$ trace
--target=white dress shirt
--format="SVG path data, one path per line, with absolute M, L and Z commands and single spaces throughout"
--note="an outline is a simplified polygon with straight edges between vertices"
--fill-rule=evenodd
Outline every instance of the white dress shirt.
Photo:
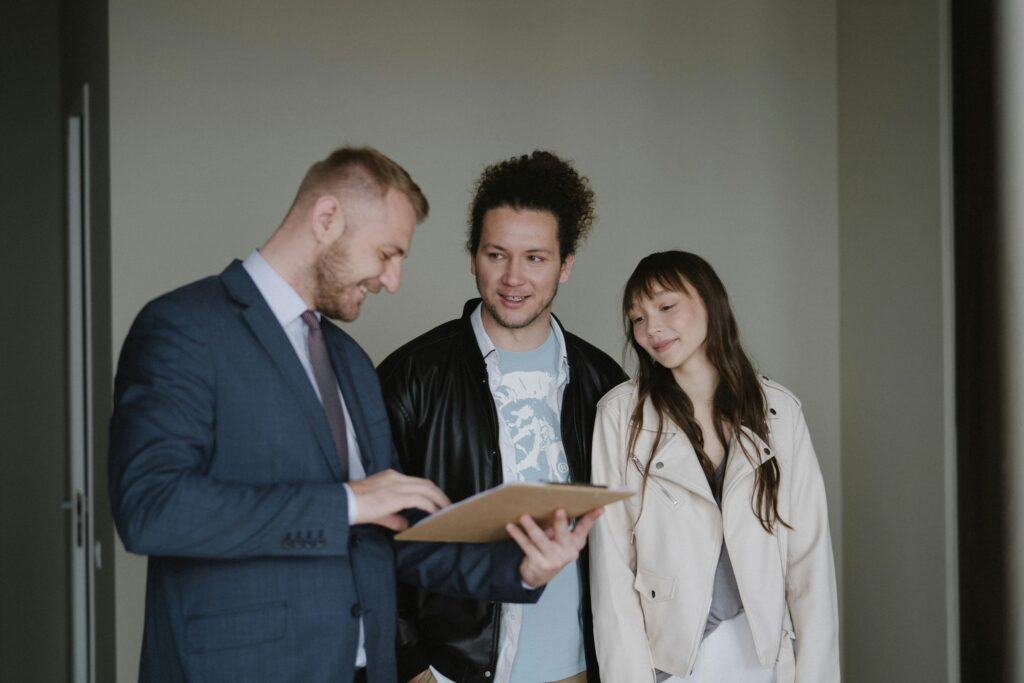
M 270 265 L 255 248 L 243 262 L 243 266 L 253 281 L 286 334 L 296 353 L 318 398 L 322 400 L 314 375 L 308 348 L 308 327 L 301 317 L 308 308 L 304 300 Z M 359 480 L 366 476 L 360 457 L 359 447 L 350 415 L 339 387 L 339 396 L 345 419 L 349 466 L 349 480 Z M 366 666 L 364 622 L 360 618 L 360 624 L 356 663 L 357 668 Z M 357 516 L 357 504 L 351 489 L 347 484 L 343 484 L 346 491 L 349 525 L 355 524 Z M 314 311 L 319 321 L 320 312 Z

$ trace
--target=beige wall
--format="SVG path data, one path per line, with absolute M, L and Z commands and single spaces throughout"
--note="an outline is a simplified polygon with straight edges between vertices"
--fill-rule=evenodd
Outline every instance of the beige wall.
M 220 270 L 234 257 L 243 257 L 277 225 L 306 166 L 341 142 L 374 144 L 405 164 L 434 204 L 431 220 L 417 233 L 401 293 L 371 300 L 350 330 L 376 360 L 418 333 L 459 313 L 462 300 L 474 292 L 462 243 L 471 183 L 486 163 L 536 148 L 549 148 L 574 159 L 595 185 L 600 219 L 555 307 L 568 327 L 618 357 L 623 346 L 616 304 L 625 279 L 640 256 L 657 249 L 684 248 L 703 254 L 717 267 L 730 291 L 748 347 L 762 369 L 802 396 L 830 494 L 833 539 L 840 546 L 838 189 L 835 2 L 534 2 L 216 3 L 113 0 L 110 7 L 113 354 L 117 353 L 133 317 L 147 300 L 177 285 Z M 134 680 L 142 628 L 145 560 L 117 553 L 119 681 Z
M 949 65 L 948 60 L 948 3 L 944 0 L 842 0 L 839 4 L 839 152 L 841 288 L 842 463 L 846 677 L 852 681 L 959 681 L 958 660 L 953 376 Z

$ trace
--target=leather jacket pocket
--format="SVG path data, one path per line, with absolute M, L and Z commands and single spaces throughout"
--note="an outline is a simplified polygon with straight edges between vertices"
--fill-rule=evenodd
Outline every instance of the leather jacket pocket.
M 641 569 L 637 569 L 634 587 L 645 601 L 652 602 L 665 602 L 673 599 L 677 580 L 673 577 L 666 577 Z

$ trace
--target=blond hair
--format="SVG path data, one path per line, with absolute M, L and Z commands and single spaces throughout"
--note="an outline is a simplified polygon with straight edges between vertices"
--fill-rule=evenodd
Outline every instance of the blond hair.
M 345 190 L 371 194 L 382 198 L 389 188 L 393 188 L 403 193 L 412 204 L 418 222 L 422 222 L 429 214 L 429 203 L 419 187 L 404 168 L 388 157 L 372 147 L 343 147 L 334 151 L 324 159 L 313 164 L 306 173 L 299 187 L 294 205 L 326 193 L 334 193 Z

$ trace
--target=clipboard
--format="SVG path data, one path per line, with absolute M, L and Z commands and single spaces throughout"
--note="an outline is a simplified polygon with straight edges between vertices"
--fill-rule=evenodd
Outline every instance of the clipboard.
M 598 507 L 630 498 L 635 492 L 624 488 L 610 488 L 598 485 L 518 482 L 504 484 L 487 490 L 440 510 L 395 536 L 397 541 L 469 542 L 497 542 L 510 538 L 504 526 L 529 513 L 542 527 L 550 524 L 557 509 L 564 509 L 570 518 L 580 516 Z

